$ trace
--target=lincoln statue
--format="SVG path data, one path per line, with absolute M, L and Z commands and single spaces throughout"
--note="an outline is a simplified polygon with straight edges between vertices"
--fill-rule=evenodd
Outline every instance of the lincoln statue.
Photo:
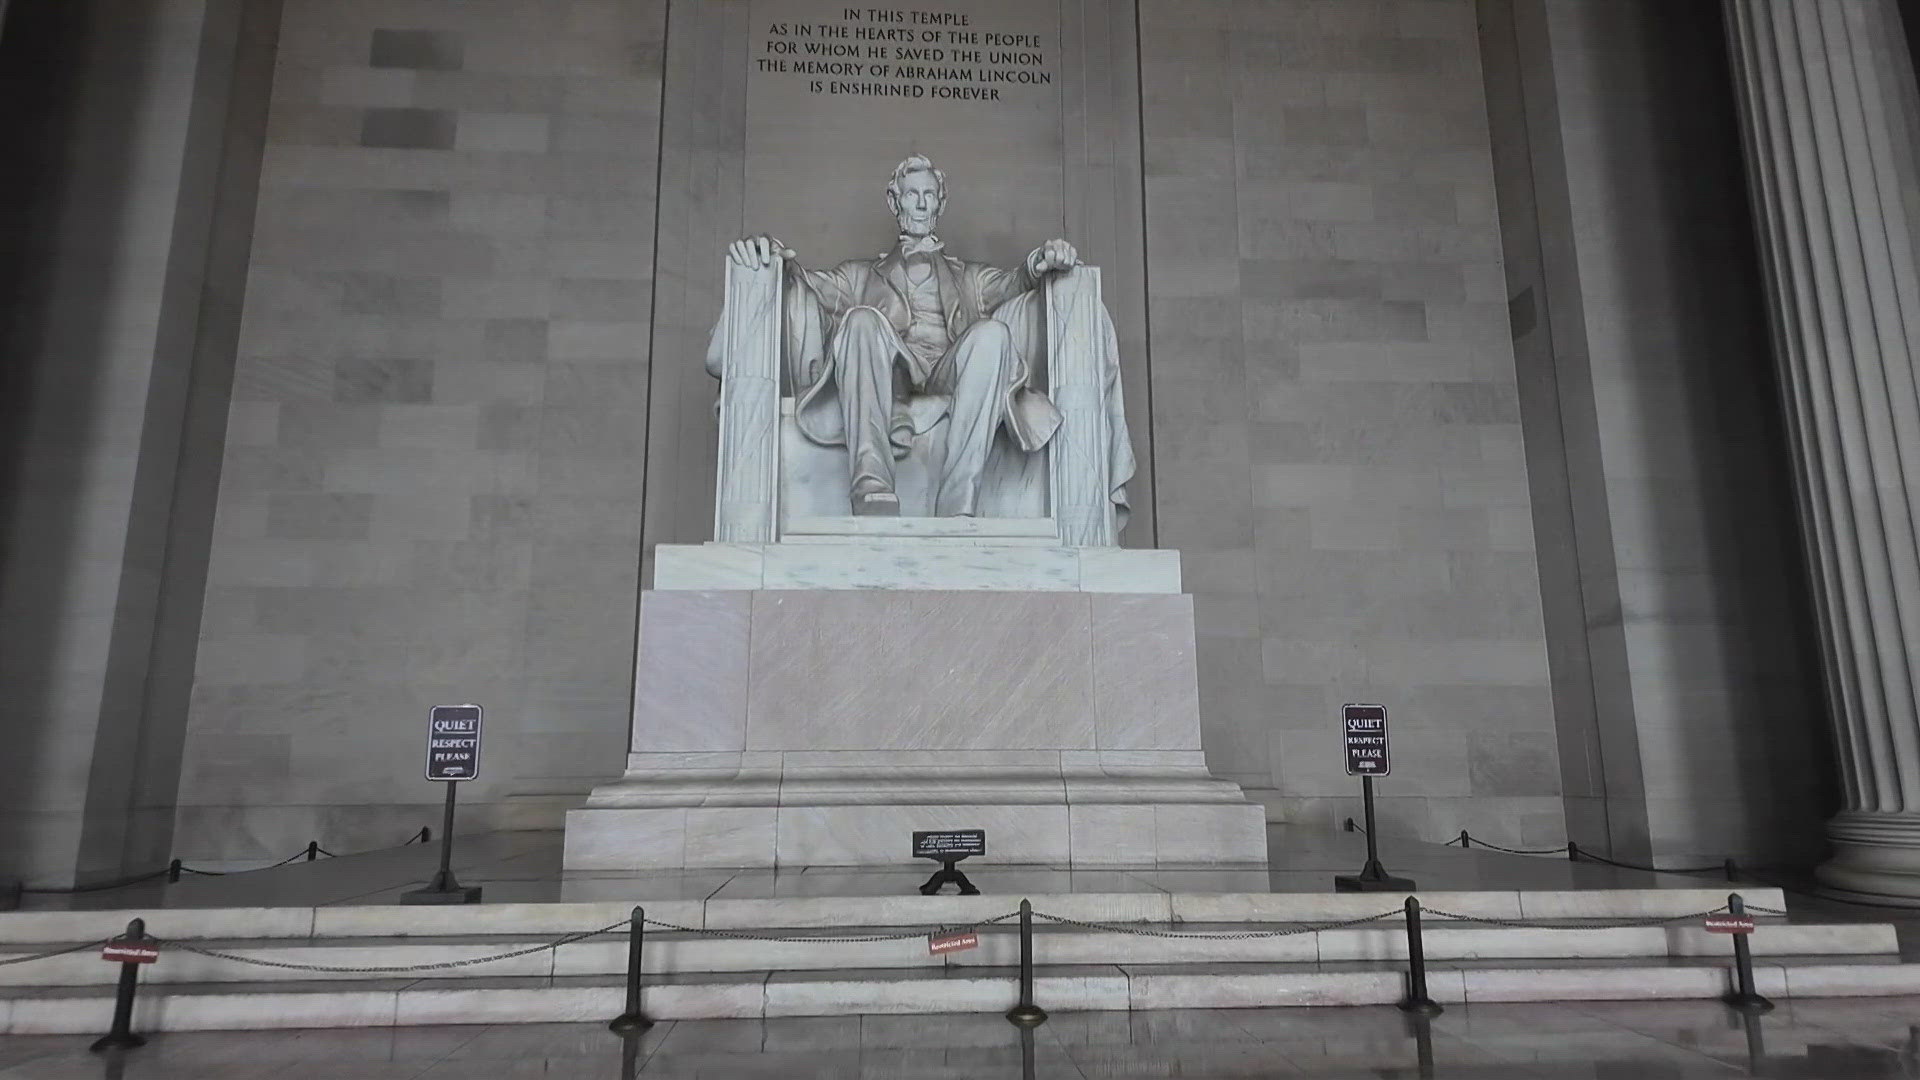
M 934 517 L 980 515 L 983 478 L 991 486 L 991 455 L 1015 450 L 1030 455 L 1045 446 L 1062 424 L 1062 413 L 1046 395 L 1046 349 L 1039 288 L 1050 276 L 1078 266 L 1076 249 L 1064 240 L 1048 240 L 1012 269 L 966 261 L 948 253 L 935 230 L 947 199 L 946 176 L 925 156 L 913 155 L 898 163 L 885 187 L 886 202 L 899 227 L 897 241 L 880 256 L 845 261 L 829 269 L 804 269 L 780 241 L 768 235 L 740 239 L 729 246 L 729 260 L 750 270 L 784 264 L 784 379 L 794 400 L 795 423 L 806 439 L 818 445 L 847 448 L 848 500 L 855 515 L 898 515 L 894 465 L 922 434 L 942 440 L 929 481 Z M 1113 500 L 1124 509 L 1123 482 L 1133 467 L 1112 378 L 1113 422 L 1120 426 Z M 1117 374 L 1117 354 L 1102 310 L 1103 337 L 1088 346 L 1101 350 L 1106 369 Z M 719 375 L 720 359 L 710 354 L 709 369 Z

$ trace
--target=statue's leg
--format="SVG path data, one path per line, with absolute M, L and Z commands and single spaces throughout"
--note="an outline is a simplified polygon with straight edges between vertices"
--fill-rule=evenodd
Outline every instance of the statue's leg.
M 850 467 L 850 502 L 854 514 L 898 514 L 898 501 L 894 494 L 894 460 L 888 433 L 894 405 L 893 377 L 900 344 L 890 324 L 878 310 L 862 306 L 848 311 L 830 347 L 838 395 L 843 410 Z
M 936 516 L 974 516 L 980 487 L 995 433 L 1005 416 L 1007 390 L 1018 367 L 1009 326 L 994 319 L 983 319 L 970 326 L 956 342 L 935 378 L 952 394 L 943 468 L 935 501 Z

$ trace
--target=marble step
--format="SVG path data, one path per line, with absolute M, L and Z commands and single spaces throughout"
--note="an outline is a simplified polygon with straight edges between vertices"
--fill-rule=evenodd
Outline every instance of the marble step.
M 473 960 L 527 950 L 523 955 L 471 965 L 397 974 L 410 978 L 452 980 L 473 977 L 617 976 L 625 971 L 627 945 L 623 933 L 542 949 L 543 939 L 510 937 L 350 938 L 295 941 L 264 939 L 194 942 L 201 947 L 271 963 L 340 968 L 390 968 Z M 1035 958 L 1041 967 L 1111 964 L 1208 964 L 1395 962 L 1405 959 L 1405 930 L 1395 921 L 1366 927 L 1301 932 L 1284 936 L 1191 938 L 1126 934 L 1049 925 L 1035 928 Z M 644 952 L 645 970 L 653 975 L 764 970 L 913 969 L 957 970 L 1018 964 L 1020 939 L 1012 926 L 981 927 L 977 949 L 933 956 L 924 936 L 878 941 L 768 941 L 674 933 L 649 933 Z M 1422 934 L 1429 960 L 1723 958 L 1731 952 L 1728 939 L 1693 925 L 1593 928 L 1517 928 L 1429 923 Z M 1749 942 L 1755 956 L 1897 956 L 1896 931 L 1887 924 L 1809 924 L 1763 921 Z M 162 960 L 143 971 L 144 980 L 155 983 L 322 981 L 386 976 L 387 972 L 315 972 L 209 957 L 177 946 L 163 948 Z M 118 967 L 91 950 L 0 968 L 0 985 L 107 985 L 117 978 Z M 1181 931 L 1225 935 L 1274 929 L 1270 924 L 1191 925 Z M 847 936 L 898 934 L 901 930 L 881 927 L 846 931 Z M 15 947 L 0 951 L 0 958 L 37 951 Z
M 619 979 L 598 977 L 375 980 L 346 983 L 165 984 L 146 987 L 137 998 L 133 1027 L 140 1032 L 604 1021 L 622 1011 L 623 989 Z M 661 977 L 646 986 L 643 1009 L 656 1020 L 876 1014 L 1002 1013 L 1016 1001 L 1018 972 L 1007 967 L 925 970 L 768 971 Z M 1404 994 L 1404 973 L 1396 968 L 1359 964 L 1107 965 L 1045 969 L 1035 975 L 1035 1001 L 1052 1012 L 1332 1005 L 1388 1005 Z M 1506 962 L 1435 964 L 1429 971 L 1429 994 L 1442 1003 L 1596 1000 L 1710 999 L 1726 993 L 1731 977 L 1726 964 L 1618 961 L 1559 961 L 1525 965 Z M 1758 991 L 1772 998 L 1897 996 L 1920 993 L 1920 964 L 1810 958 L 1756 963 Z M 113 1009 L 108 987 L 31 987 L 0 990 L 0 1034 L 84 1034 L 104 1031 Z
M 983 921 L 1016 910 L 1022 895 L 926 896 L 906 892 L 890 896 L 807 896 L 729 899 L 637 900 L 543 903 L 493 903 L 457 908 L 363 905 L 0 912 L 0 947 L 76 942 L 121 933 L 131 918 L 144 917 L 154 935 L 175 939 L 315 939 L 460 935 L 553 936 L 624 922 L 635 902 L 644 905 L 649 918 L 700 929 L 813 929 L 858 926 L 962 925 Z M 1331 923 L 1398 909 L 1404 896 L 1342 893 L 1198 892 L 1034 893 L 1026 895 L 1036 910 L 1083 921 L 1136 924 Z M 1415 891 L 1426 908 L 1483 918 L 1516 919 L 1668 918 L 1714 909 L 1726 903 L 1728 887 L 1683 889 Z M 1785 895 L 1777 888 L 1739 886 L 1738 891 L 1751 906 L 1786 909 Z

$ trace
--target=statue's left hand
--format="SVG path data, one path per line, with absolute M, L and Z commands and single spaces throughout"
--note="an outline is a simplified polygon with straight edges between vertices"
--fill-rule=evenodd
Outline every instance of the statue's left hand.
M 1067 270 L 1080 264 L 1076 249 L 1065 239 L 1055 239 L 1047 242 L 1038 249 L 1036 261 L 1039 274 Z

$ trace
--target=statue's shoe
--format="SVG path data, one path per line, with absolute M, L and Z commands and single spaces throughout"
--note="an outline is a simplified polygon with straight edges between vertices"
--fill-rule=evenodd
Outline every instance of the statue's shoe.
M 890 480 L 880 477 L 878 469 L 862 469 L 857 472 L 850 489 L 850 502 L 855 516 L 899 516 L 899 502 Z
M 855 494 L 852 499 L 852 509 L 855 516 L 876 516 L 895 517 L 899 516 L 899 500 L 897 495 L 890 491 L 877 491 L 864 494 Z

